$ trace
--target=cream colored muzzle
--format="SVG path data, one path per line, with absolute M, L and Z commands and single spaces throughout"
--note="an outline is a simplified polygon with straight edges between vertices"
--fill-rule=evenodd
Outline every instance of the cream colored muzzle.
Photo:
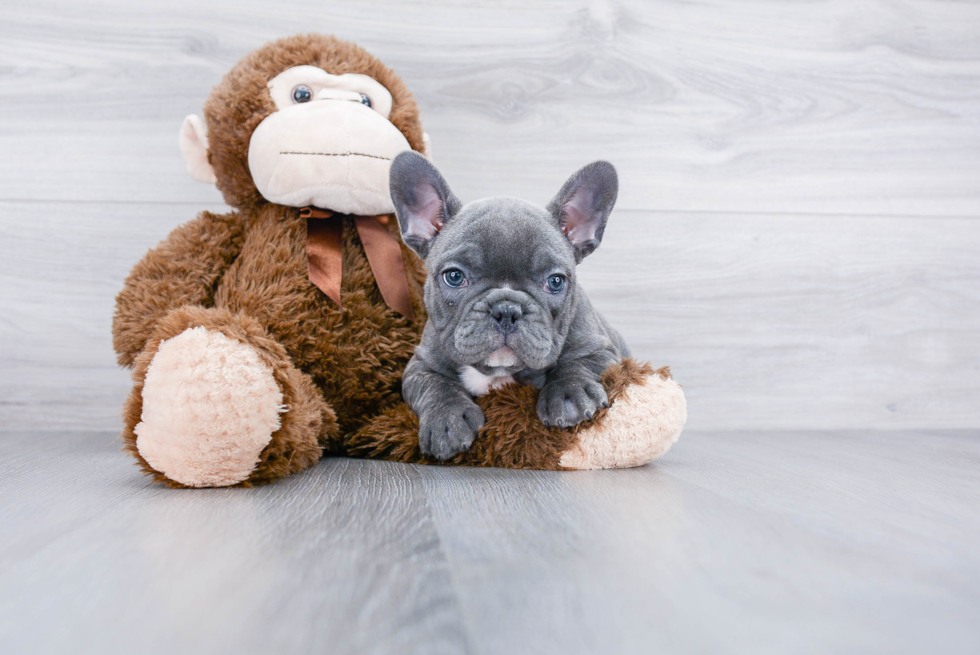
M 323 89 L 313 101 L 283 108 L 267 116 L 253 132 L 249 145 L 248 162 L 254 183 L 263 197 L 276 204 L 298 207 L 313 206 L 346 214 L 375 215 L 394 212 L 388 185 L 390 162 L 400 152 L 411 149 L 407 139 L 392 123 L 375 111 L 359 102 L 360 95 L 336 89 Z

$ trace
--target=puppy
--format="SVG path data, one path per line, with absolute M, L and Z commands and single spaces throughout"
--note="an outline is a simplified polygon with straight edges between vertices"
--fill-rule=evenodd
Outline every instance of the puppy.
M 593 162 L 572 175 L 546 209 L 514 198 L 487 198 L 462 206 L 436 168 L 420 155 L 409 151 L 395 157 L 390 171 L 390 190 L 404 242 L 424 259 L 429 273 L 423 292 L 428 315 L 421 342 L 405 370 L 402 389 L 405 400 L 419 417 L 421 450 L 442 460 L 468 449 L 485 420 L 473 397 L 513 381 L 530 384 L 540 389 L 536 412 L 547 426 L 570 427 L 592 417 L 597 408 L 609 405 L 599 376 L 611 364 L 630 354 L 621 337 L 593 308 L 576 280 L 575 266 L 598 246 L 619 190 L 615 167 L 604 161 Z

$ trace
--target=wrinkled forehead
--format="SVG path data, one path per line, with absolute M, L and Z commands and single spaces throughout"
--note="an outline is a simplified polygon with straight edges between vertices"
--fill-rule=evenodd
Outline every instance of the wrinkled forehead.
M 569 273 L 574 266 L 574 252 L 556 226 L 549 212 L 543 208 L 523 200 L 507 198 L 490 198 L 472 202 L 465 206 L 440 235 L 438 252 L 434 253 L 440 263 L 451 261 L 464 266 L 482 271 L 483 275 L 499 278 L 532 274 L 558 267 Z

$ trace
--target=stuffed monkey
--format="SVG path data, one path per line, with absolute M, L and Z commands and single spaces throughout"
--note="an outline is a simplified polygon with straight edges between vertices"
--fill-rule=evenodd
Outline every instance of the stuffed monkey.
M 428 147 L 413 96 L 391 70 L 358 46 L 328 36 L 302 35 L 274 41 L 244 57 L 213 91 L 204 106 L 204 119 L 189 115 L 180 131 L 180 146 L 190 173 L 199 180 L 216 184 L 233 211 L 224 215 L 206 212 L 175 230 L 134 267 L 118 297 L 112 332 L 119 363 L 133 369 L 134 386 L 123 407 L 123 442 L 147 474 L 172 487 L 210 487 L 268 483 L 313 465 L 324 453 L 412 462 L 433 462 L 418 450 L 417 420 L 400 398 L 400 375 L 420 338 L 425 319 L 422 291 L 426 270 L 417 256 L 400 241 L 388 188 L 388 170 L 395 155 L 410 148 L 427 155 Z M 548 469 L 636 466 L 664 453 L 677 438 L 687 417 L 683 393 L 667 372 L 627 359 L 607 370 L 604 380 L 611 404 L 588 423 L 566 430 L 543 427 L 535 413 L 535 389 L 518 385 L 498 389 L 478 399 L 488 421 L 470 450 L 447 461 L 452 464 Z

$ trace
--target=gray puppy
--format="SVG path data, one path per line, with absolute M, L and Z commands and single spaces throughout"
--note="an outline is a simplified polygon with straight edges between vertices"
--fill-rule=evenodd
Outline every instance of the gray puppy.
M 404 373 L 402 391 L 406 401 L 419 417 L 421 450 L 442 460 L 469 448 L 485 418 L 472 398 L 513 380 L 540 388 L 536 414 L 548 426 L 570 427 L 592 417 L 596 409 L 609 403 L 599 375 L 611 364 L 629 355 L 621 336 L 595 311 L 576 281 L 575 266 L 598 246 L 619 189 L 615 167 L 604 161 L 593 162 L 572 175 L 546 209 L 525 201 L 509 198 L 487 198 L 462 206 L 436 168 L 420 155 L 411 151 L 398 154 L 391 167 L 390 189 L 404 242 L 424 259 L 429 272 L 424 295 L 428 316 L 422 339 Z

